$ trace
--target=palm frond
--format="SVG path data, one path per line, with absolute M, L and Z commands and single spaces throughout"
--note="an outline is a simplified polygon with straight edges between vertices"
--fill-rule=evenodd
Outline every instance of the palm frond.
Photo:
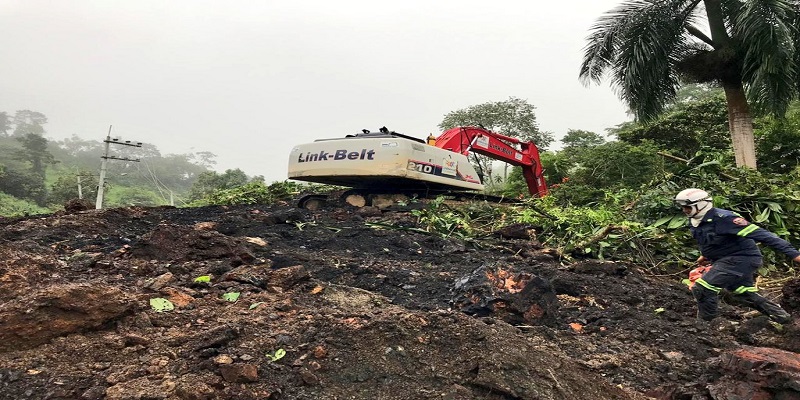
M 795 90 L 795 100 L 800 96 L 800 0 L 794 0 L 790 2 L 793 9 L 793 16 L 789 25 L 791 27 L 793 27 L 793 38 L 792 40 L 795 45 L 794 61 L 795 69 L 795 76 L 793 77 Z
M 798 51 L 797 32 L 797 14 L 796 1 L 786 0 L 751 0 L 745 3 L 734 22 L 733 37 L 742 45 L 743 64 L 742 77 L 748 88 L 748 95 L 757 109 L 766 110 L 780 115 L 784 113 L 791 99 L 797 97 L 797 82 L 798 72 L 797 55 Z
M 698 4 L 699 0 L 629 0 L 600 18 L 591 28 L 579 76 L 584 83 L 591 81 L 599 82 L 605 73 L 611 72 L 612 85 L 621 97 L 641 120 L 655 117 L 675 95 L 680 82 L 674 68 L 679 56 L 685 54 L 687 38 L 684 34 L 686 27 L 694 22 L 693 10 Z

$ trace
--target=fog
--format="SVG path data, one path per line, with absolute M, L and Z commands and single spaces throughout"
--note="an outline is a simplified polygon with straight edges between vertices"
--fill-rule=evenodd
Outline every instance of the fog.
M 521 98 L 534 105 L 540 129 L 553 132 L 557 140 L 571 128 L 600 132 L 630 119 L 624 107 L 607 83 L 585 87 L 577 80 L 583 48 L 592 22 L 620 2 L 608 0 L 565 0 L 560 2 L 452 0 L 387 2 L 345 0 L 335 1 L 77 1 L 0 0 L 0 47 L 5 52 L 0 67 L 0 111 L 34 110 L 47 115 L 46 136 L 56 140 L 76 135 L 84 139 L 103 140 L 112 124 L 112 136 L 155 144 L 164 154 L 209 151 L 217 155 L 217 169 L 241 168 L 249 175 L 263 175 L 268 182 L 285 179 L 288 154 L 295 144 L 385 127 L 421 139 L 434 132 L 446 113 L 481 103 Z

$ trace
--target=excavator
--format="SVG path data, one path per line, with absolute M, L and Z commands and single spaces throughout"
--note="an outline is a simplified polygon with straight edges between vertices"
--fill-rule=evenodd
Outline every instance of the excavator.
M 446 130 L 439 136 L 426 141 L 382 128 L 377 133 L 365 129 L 360 133 L 347 135 L 343 138 L 321 139 L 294 147 L 289 155 L 288 174 L 289 179 L 351 188 L 339 194 L 339 200 L 357 207 L 369 205 L 381 208 L 411 198 L 422 198 L 443 195 L 470 193 L 476 194 L 484 189 L 482 182 L 468 158 L 469 153 L 481 154 L 521 168 L 531 196 L 541 197 L 548 193 L 537 147 L 533 142 L 527 142 L 478 127 L 464 126 Z M 329 195 L 309 194 L 299 198 L 298 207 L 310 209 L 317 209 L 331 200 Z

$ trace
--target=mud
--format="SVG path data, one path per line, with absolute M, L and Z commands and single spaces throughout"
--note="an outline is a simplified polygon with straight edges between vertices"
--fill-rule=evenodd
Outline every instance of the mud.
M 706 327 L 695 324 L 693 299 L 678 275 L 656 276 L 640 266 L 590 260 L 566 264 L 522 231 L 513 227 L 489 238 L 467 242 L 414 231 L 416 221 L 410 213 L 351 208 L 331 208 L 309 211 L 284 204 L 183 209 L 167 207 L 90 210 L 0 221 L 0 399 L 646 399 L 800 398 L 800 367 L 795 370 L 800 338 L 794 327 L 774 325 L 744 308 L 724 303 L 720 320 Z M 799 285 L 796 279 L 761 291 L 797 311 Z M 158 311 L 150 305 L 153 298 L 168 299 L 175 309 Z

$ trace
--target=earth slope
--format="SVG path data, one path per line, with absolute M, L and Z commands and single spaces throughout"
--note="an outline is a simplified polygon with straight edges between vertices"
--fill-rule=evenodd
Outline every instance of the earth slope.
M 187 208 L 110 208 L 0 221 L 0 399 L 388 399 L 713 399 L 800 398 L 800 339 L 790 328 L 777 326 L 742 309 L 723 304 L 721 322 L 707 326 L 695 326 L 693 298 L 676 276 L 655 276 L 635 265 L 593 261 L 563 264 L 538 244 L 527 227 L 513 227 L 476 242 L 465 242 L 418 232 L 412 214 L 365 208 L 330 208 L 311 212 L 286 205 Z M 794 280 L 765 292 L 789 305 L 799 304 L 800 284 Z M 156 310 L 150 300 L 167 299 L 174 308 Z

